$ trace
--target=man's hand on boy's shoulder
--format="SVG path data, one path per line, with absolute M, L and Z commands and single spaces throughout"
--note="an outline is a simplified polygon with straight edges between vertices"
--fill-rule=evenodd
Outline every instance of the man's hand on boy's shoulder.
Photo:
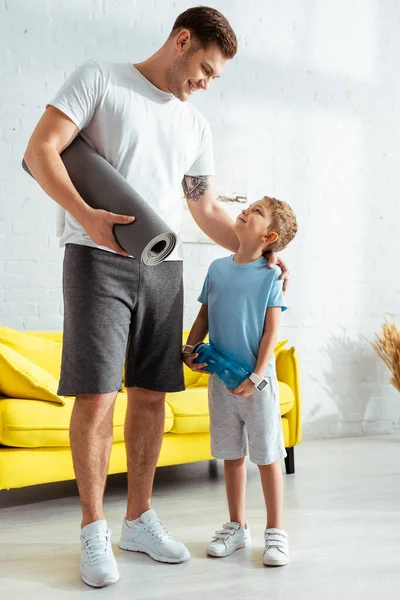
M 289 271 L 285 262 L 281 259 L 279 255 L 275 253 L 270 253 L 266 252 L 264 256 L 268 261 L 268 267 L 272 269 L 275 265 L 279 266 L 282 271 L 280 278 L 280 280 L 283 280 L 283 292 L 286 292 L 290 275 Z
M 246 379 L 234 390 L 227 388 L 233 395 L 244 397 L 247 397 L 254 393 L 255 389 L 255 385 L 254 384 L 250 379 Z

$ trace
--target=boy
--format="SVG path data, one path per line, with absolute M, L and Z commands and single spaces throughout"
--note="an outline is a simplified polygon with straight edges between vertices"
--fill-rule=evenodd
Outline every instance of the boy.
M 217 557 L 227 556 L 236 550 L 250 544 L 250 534 L 245 515 L 246 455 L 246 428 L 248 439 L 250 460 L 258 465 L 267 509 L 267 522 L 265 532 L 264 565 L 280 566 L 287 565 L 289 558 L 287 533 L 282 529 L 283 481 L 280 462 L 285 455 L 280 416 L 277 379 L 275 371 L 274 350 L 276 344 L 281 312 L 286 309 L 279 267 L 267 269 L 264 253 L 282 251 L 294 237 L 297 231 L 296 217 L 288 204 L 270 197 L 265 197 L 242 212 L 235 221 L 235 228 L 240 245 L 236 254 L 215 261 L 211 264 L 199 298 L 202 305 L 183 350 L 183 359 L 186 365 L 194 371 L 203 372 L 207 364 L 194 364 L 193 345 L 204 340 L 209 331 L 210 341 L 217 349 L 235 356 L 253 368 L 253 373 L 234 390 L 229 390 L 214 374 L 209 377 L 209 396 L 211 452 L 215 458 L 224 459 L 225 479 L 230 519 L 214 536 L 207 549 L 209 555 Z

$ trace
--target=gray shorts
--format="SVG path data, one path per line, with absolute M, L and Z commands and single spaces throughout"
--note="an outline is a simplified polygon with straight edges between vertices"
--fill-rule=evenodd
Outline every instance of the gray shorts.
M 140 261 L 95 248 L 69 243 L 65 248 L 63 282 L 64 304 L 64 328 L 61 376 L 58 393 L 62 395 L 97 394 L 118 391 L 121 387 L 122 372 L 125 360 L 125 386 L 164 392 L 175 392 L 184 390 L 183 368 L 181 359 L 183 304 L 182 261 L 166 261 L 154 267 L 143 266 Z
M 256 390 L 253 394 L 246 398 L 235 396 L 228 391 L 226 387 L 217 376 L 213 375 L 209 377 L 209 400 L 211 447 L 211 454 L 216 458 L 227 460 L 237 459 L 247 455 L 247 440 L 249 448 L 249 457 L 252 462 L 259 465 L 268 465 L 279 461 L 286 456 L 283 437 L 279 405 L 278 385 L 275 377 L 267 378 L 269 384 L 261 391 Z

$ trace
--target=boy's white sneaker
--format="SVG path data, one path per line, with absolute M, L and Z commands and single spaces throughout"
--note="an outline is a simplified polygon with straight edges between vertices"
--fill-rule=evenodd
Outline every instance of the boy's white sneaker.
M 149 510 L 141 515 L 140 520 L 136 520 L 133 526 L 129 526 L 124 518 L 119 546 L 122 550 L 136 551 L 146 553 L 155 560 L 166 563 L 181 563 L 186 561 L 190 558 L 190 554 L 187 548 L 181 543 L 172 538 L 161 522 L 158 518 L 154 510 Z
M 120 576 L 115 558 L 113 554 L 111 543 L 111 530 L 107 528 L 107 524 L 105 520 L 98 520 L 84 527 L 81 531 L 80 537 L 82 549 L 80 565 L 81 578 L 87 585 L 98 588 L 110 585 L 118 581 Z
M 239 523 L 233 522 L 229 522 L 224 524 L 222 529 L 215 532 L 215 534 L 207 548 L 207 554 L 214 557 L 225 557 L 231 554 L 239 548 L 243 548 L 251 544 L 250 530 L 247 528 L 242 527 Z
M 265 549 L 263 561 L 266 566 L 283 566 L 289 563 L 289 556 L 288 537 L 287 533 L 283 530 L 275 528 L 265 529 Z

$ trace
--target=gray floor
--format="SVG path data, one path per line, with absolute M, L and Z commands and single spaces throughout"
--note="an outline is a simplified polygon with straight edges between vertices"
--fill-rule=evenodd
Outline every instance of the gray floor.
M 249 465 L 248 488 L 248 517 L 252 534 L 253 546 L 223 559 L 206 558 L 205 549 L 212 533 L 227 519 L 221 464 L 218 478 L 209 478 L 207 463 L 158 470 L 155 485 L 154 506 L 170 531 L 188 546 L 192 555 L 191 562 L 181 565 L 165 565 L 156 563 L 146 556 L 118 550 L 117 541 L 125 504 L 125 483 L 122 475 L 111 478 L 106 497 L 109 525 L 114 531 L 113 542 L 121 573 L 120 583 L 102 590 L 92 590 L 79 581 L 79 507 L 73 483 L 0 494 L 0 600 L 59 600 L 79 598 L 88 593 L 93 597 L 143 600 L 187 598 L 192 600 L 230 598 L 258 599 L 266 597 L 295 600 L 386 600 L 400 597 L 400 436 L 384 436 L 364 438 L 304 442 L 296 451 L 296 476 L 285 477 L 286 497 L 285 526 L 291 537 L 291 564 L 286 568 L 270 569 L 262 566 L 264 511 L 257 469 Z

